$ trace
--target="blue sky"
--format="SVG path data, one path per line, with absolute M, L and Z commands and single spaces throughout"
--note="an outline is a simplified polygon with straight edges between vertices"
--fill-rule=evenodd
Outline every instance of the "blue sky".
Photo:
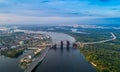
M 120 0 L 0 0 L 0 24 L 120 24 Z

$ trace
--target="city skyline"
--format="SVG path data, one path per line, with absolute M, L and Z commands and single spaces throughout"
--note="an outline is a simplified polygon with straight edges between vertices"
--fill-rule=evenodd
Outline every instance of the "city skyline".
M 31 0 L 0 0 L 0 24 L 120 24 L 119 19 L 120 21 L 120 4 L 119 6 L 120 1 L 119 0 L 113 1 L 115 0 L 33 0 L 35 1 Z

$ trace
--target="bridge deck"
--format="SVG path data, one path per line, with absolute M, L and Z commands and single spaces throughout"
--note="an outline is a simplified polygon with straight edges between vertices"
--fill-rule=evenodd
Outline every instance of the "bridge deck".
M 111 34 L 112 38 L 110 39 L 100 41 L 96 42 L 88 42 L 82 44 L 93 44 L 102 43 L 114 40 L 117 38 L 114 33 L 111 32 Z

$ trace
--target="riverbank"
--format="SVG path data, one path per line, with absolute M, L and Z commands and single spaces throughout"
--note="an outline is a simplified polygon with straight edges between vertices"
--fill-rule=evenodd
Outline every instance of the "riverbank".
M 120 55 L 119 51 L 120 49 L 120 45 L 118 44 L 114 44 L 114 41 L 115 43 L 120 41 L 116 40 L 115 40 L 113 41 L 108 42 L 104 43 L 96 44 L 89 45 L 85 45 L 84 48 L 80 48 L 80 50 L 84 55 L 87 61 L 93 65 L 97 72 L 111 72 L 109 71 L 114 72 L 120 72 L 119 66 L 120 62 L 119 59 L 120 61 Z M 76 34 L 77 35 L 73 34 L 75 35 L 71 35 L 76 39 L 79 39 L 76 41 L 79 41 L 80 36 Z
M 36 57 L 34 61 L 26 68 L 24 72 L 32 72 L 39 63 L 44 59 L 48 52 L 50 48 L 45 48 L 44 51 L 40 52 L 42 53 L 37 56 L 39 57 Z

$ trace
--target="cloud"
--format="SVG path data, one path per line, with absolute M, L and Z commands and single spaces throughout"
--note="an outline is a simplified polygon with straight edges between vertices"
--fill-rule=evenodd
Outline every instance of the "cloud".
M 87 21 L 88 20 L 98 18 L 96 17 L 91 17 L 87 16 L 79 17 L 39 17 L 29 16 L 25 16 L 10 14 L 0 14 L 0 24 L 55 24 L 66 23 L 67 24 L 78 23 L 82 21 Z
M 0 0 L 0 18 L 1 24 L 4 23 L 37 23 L 70 23 L 93 23 L 93 19 L 95 19 L 95 18 L 100 22 L 99 20 L 103 21 L 105 22 L 110 20 L 104 19 L 107 18 L 114 18 L 114 21 L 116 17 L 120 18 L 120 13 L 119 8 L 120 10 L 120 4 L 119 6 L 120 1 L 118 0 L 115 1 L 111 0 L 33 0 L 35 1 L 31 0 Z M 102 20 L 98 18 L 102 18 L 105 20 Z M 106 2 L 108 3 L 103 3 Z
M 0 14 L 0 24 L 76 24 L 74 23 L 79 24 L 119 24 L 120 18 L 120 17 L 111 17 L 113 18 L 108 17 L 108 19 L 106 16 L 106 18 L 94 16 L 94 17 L 89 16 L 75 17 L 60 17 L 56 16 L 52 17 L 47 16 L 49 17 L 45 16 L 47 17 L 43 17 L 29 16 L 24 16 L 12 14 Z

